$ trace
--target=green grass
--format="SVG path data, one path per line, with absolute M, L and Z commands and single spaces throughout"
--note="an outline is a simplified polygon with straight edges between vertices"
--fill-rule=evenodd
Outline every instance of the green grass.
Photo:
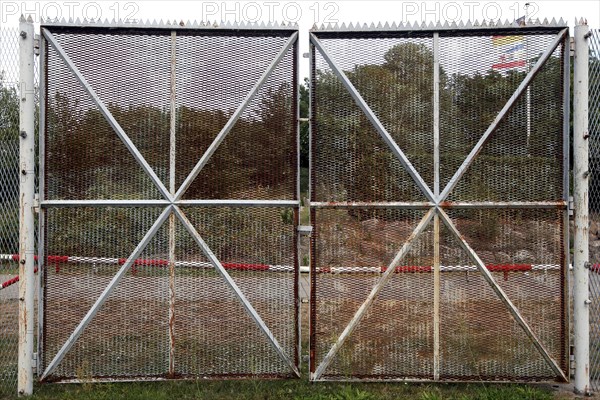
M 560 398 L 550 388 L 543 386 L 513 385 L 499 385 L 475 383 L 469 384 L 435 384 L 381 383 L 336 383 L 332 382 L 308 383 L 305 378 L 300 380 L 273 380 L 207 381 L 203 380 L 189 381 L 83 384 L 45 384 L 37 386 L 31 399 L 92 399 L 96 400 L 109 399 L 151 399 L 155 400 L 168 399 L 246 399 L 250 400 L 267 399 L 346 400 L 405 399 L 428 400 L 448 399 L 465 400 L 469 399 L 480 400 L 547 400 Z

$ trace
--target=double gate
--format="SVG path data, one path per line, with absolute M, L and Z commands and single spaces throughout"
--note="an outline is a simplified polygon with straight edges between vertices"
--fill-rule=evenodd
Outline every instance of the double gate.
M 568 30 L 562 22 L 517 27 L 510 25 L 322 29 L 311 32 L 311 130 L 310 211 L 313 230 L 311 243 L 309 337 L 311 379 L 568 380 L 567 268 L 569 260 L 568 223 L 568 142 L 569 78 Z M 45 380 L 101 378 L 231 376 L 299 376 L 300 344 L 298 289 L 298 243 L 299 200 L 297 116 L 297 28 L 280 27 L 66 24 L 42 24 L 42 86 L 40 160 L 40 266 L 42 277 L 38 374 Z

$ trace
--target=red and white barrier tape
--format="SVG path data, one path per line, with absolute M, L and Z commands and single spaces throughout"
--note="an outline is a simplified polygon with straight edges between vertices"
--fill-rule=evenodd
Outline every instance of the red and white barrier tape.
M 88 257 L 74 256 L 51 256 L 46 256 L 46 264 L 55 266 L 57 274 L 60 270 L 59 264 L 71 263 L 88 264 L 123 265 L 127 259 L 121 258 Z M 538 264 L 501 264 L 497 265 L 488 265 L 487 268 L 492 272 L 504 272 L 506 280 L 507 272 L 549 271 L 554 270 L 560 270 L 560 265 Z M 294 272 L 294 267 L 286 265 L 275 265 L 240 263 L 221 263 L 226 270 L 246 271 Z M 384 273 L 388 267 L 322 267 L 317 269 L 317 273 L 346 274 L 363 274 Z M 136 274 L 138 267 L 147 266 L 168 267 L 169 260 L 155 259 L 136 259 L 132 266 L 132 273 Z M 393 273 L 431 273 L 434 269 L 430 266 L 398 266 Z M 203 268 L 213 268 L 212 263 L 199 261 L 175 261 L 175 267 Z M 475 272 L 479 269 L 474 265 L 465 265 L 461 266 L 440 266 L 440 272 Z M 0 261 L 19 261 L 19 254 L 0 254 Z M 1 284 L 0 290 L 19 282 L 19 277 L 17 276 Z M 300 273 L 308 273 L 311 269 L 306 266 L 300 266 Z M 600 273 L 600 264 L 594 264 L 590 270 Z

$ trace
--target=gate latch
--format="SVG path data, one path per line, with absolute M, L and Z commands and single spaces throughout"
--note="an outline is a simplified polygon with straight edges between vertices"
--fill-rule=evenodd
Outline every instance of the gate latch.
M 298 225 L 297 230 L 298 231 L 300 235 L 310 235 L 312 232 L 312 226 L 308 225 Z
M 39 193 L 34 194 L 33 209 L 35 213 L 39 213 L 40 202 L 39 201 Z
M 36 34 L 34 36 L 34 54 L 37 56 L 41 55 L 40 54 L 40 35 Z

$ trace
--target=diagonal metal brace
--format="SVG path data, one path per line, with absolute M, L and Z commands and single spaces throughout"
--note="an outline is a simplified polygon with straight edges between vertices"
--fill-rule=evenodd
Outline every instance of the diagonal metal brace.
M 511 301 L 503 290 L 495 280 L 491 272 L 488 270 L 483 262 L 476 253 L 469 245 L 462 236 L 448 215 L 439 207 L 438 212 L 447 227 L 459 241 L 461 246 L 468 254 L 471 259 L 476 265 L 478 270 L 499 298 L 508 309 L 514 319 L 518 323 L 556 375 L 561 378 L 564 382 L 568 382 L 568 378 L 557 363 L 552 357 L 520 313 L 517 307 Z
M 216 137 L 190 173 L 186 178 L 174 196 L 175 200 L 180 200 L 184 194 L 218 148 L 256 95 L 260 89 L 288 52 L 291 47 L 296 43 L 298 36 L 298 32 L 294 32 L 256 83 Z
M 435 208 L 431 208 L 422 219 L 388 266 L 386 270 L 375 285 L 366 299 L 357 311 L 336 342 L 331 348 L 313 374 L 310 380 L 318 380 L 330 364 L 347 339 L 353 332 L 375 300 L 380 292 L 392 276 L 399 262 L 404 258 L 411 248 L 413 243 L 418 239 L 428 225 L 435 213 Z
M 403 166 L 406 171 L 411 177 L 421 191 L 430 202 L 436 203 L 434 195 L 429 187 L 419 174 L 395 141 L 354 86 L 346 75 L 330 56 L 327 52 L 322 44 L 315 35 L 311 32 L 310 37 L 311 42 L 326 61 L 352 97 L 357 105 L 363 112 L 367 118 Z
M 520 98 L 526 91 L 532 81 L 551 56 L 555 49 L 563 42 L 564 38 L 568 33 L 568 27 L 558 33 L 552 42 L 540 57 L 534 66 L 529 72 L 488 128 L 466 158 L 462 164 L 450 180 L 439 197 L 439 203 L 445 200 L 477 156 L 481 151 L 483 147 Z
M 96 93 L 62 47 L 50 32 L 46 29 L 42 27 L 42 32 L 45 38 L 53 47 L 63 61 L 83 87 L 106 120 L 122 141 L 138 163 L 149 177 L 165 199 L 172 201 L 172 196 L 134 144 Z
M 130 267 L 143 251 L 156 234 L 171 212 L 173 206 L 167 206 L 164 210 L 123 265 L 116 274 L 98 298 L 94 304 L 78 325 L 47 367 L 40 379 L 43 380 L 54 371 L 66 355 L 101 308 L 112 292 L 124 276 Z
M 225 269 L 221 263 L 200 235 L 186 216 L 179 207 L 173 205 L 175 213 L 186 229 L 191 235 L 215 269 L 222 277 L 225 281 L 226 285 L 231 289 L 242 305 L 261 330 L 280 357 L 285 363 L 294 373 L 298 377 L 302 376 L 293 361 L 288 356 L 280 345 L 275 337 L 257 312 Z

